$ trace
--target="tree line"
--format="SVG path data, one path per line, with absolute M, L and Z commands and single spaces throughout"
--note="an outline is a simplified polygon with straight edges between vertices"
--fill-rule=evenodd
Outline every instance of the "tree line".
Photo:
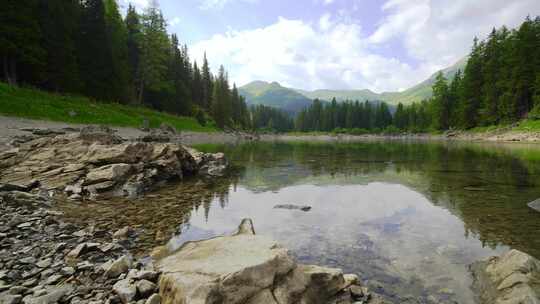
M 247 128 L 250 122 L 248 109 L 245 101 L 234 85 L 230 86 L 226 72 L 222 66 L 215 77 L 211 72 L 205 55 L 201 66 L 195 61 L 190 60 L 187 46 L 180 43 L 178 37 L 167 32 L 167 23 L 155 0 L 140 14 L 130 3 L 124 18 L 120 13 L 117 0 L 6 0 L 0 13 L 0 77 L 11 85 L 29 85 L 42 89 L 62 93 L 80 94 L 104 101 L 146 106 L 158 110 L 180 115 L 195 116 L 201 123 L 205 123 L 209 114 L 219 127 L 234 127 Z
M 330 102 L 323 102 L 317 99 L 309 106 L 296 116 L 294 129 L 298 131 L 329 131 L 355 133 L 392 132 L 423 132 L 436 130 L 463 129 L 502 124 L 510 124 L 526 118 L 540 119 L 540 16 L 533 20 L 528 16 L 519 28 L 511 30 L 505 27 L 493 30 L 487 39 L 480 41 L 475 38 L 465 69 L 457 72 L 451 80 L 446 79 L 441 72 L 436 76 L 432 98 L 408 105 L 398 104 L 393 112 L 384 102 L 372 102 L 346 101 L 338 103 L 334 99 Z
M 509 30 L 505 27 L 494 29 L 486 40 L 482 41 L 475 40 L 464 71 L 458 71 L 450 82 L 439 72 L 433 87 L 433 96 L 429 101 L 430 111 L 432 116 L 430 128 L 437 130 L 462 129 L 502 124 L 510 124 L 526 118 L 540 119 L 540 16 L 533 20 L 528 16 L 518 29 Z M 410 129 L 409 122 L 402 118 L 400 129 Z M 397 117 L 401 114 L 398 106 Z

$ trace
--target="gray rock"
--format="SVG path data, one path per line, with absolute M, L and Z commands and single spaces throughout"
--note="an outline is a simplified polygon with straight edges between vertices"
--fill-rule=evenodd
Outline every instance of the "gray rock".
M 530 304 L 540 303 L 539 295 L 539 291 L 537 283 L 540 276 L 540 261 L 525 253 L 515 250 L 511 250 L 499 257 L 492 257 L 487 260 L 473 263 L 470 267 L 474 280 L 473 285 L 473 289 L 478 293 L 481 303 Z
M 141 270 L 139 271 L 138 271 L 135 277 L 136 279 L 141 280 L 148 280 L 152 282 L 157 282 L 159 275 L 157 272 L 148 270 Z
M 148 298 L 145 303 L 146 304 L 160 304 L 161 302 L 161 298 L 159 294 L 154 294 Z
M 138 292 L 141 297 L 146 298 L 153 294 L 156 289 L 157 285 L 147 280 L 142 279 L 144 280 L 141 280 L 136 283 L 136 287 Z
M 113 289 L 113 290 L 118 296 L 124 304 L 126 304 L 134 300 L 136 296 L 137 292 L 137 289 L 135 285 L 131 283 L 131 279 L 123 279 L 114 284 Z
M 66 257 L 68 259 L 75 259 L 79 257 L 83 252 L 86 248 L 86 243 L 82 243 L 78 245 L 67 254 Z
M 31 297 L 25 297 L 23 300 L 25 304 L 54 304 L 59 302 L 62 297 L 72 293 L 74 289 L 72 285 L 63 285 L 63 286 L 47 289 L 48 293 L 44 295 L 36 297 L 35 296 Z
M 9 289 L 9 293 L 13 295 L 24 294 L 28 291 L 28 289 L 27 287 L 19 286 L 14 286 Z
M 18 294 L 2 294 L 4 295 L 0 295 L 0 304 L 17 304 L 21 303 L 22 299 L 23 299 L 22 295 Z
M 35 264 L 37 260 L 36 258 L 30 256 L 30 257 L 23 258 L 19 260 L 19 263 L 24 264 Z
M 117 277 L 121 274 L 123 273 L 127 273 L 130 268 L 132 267 L 133 263 L 133 258 L 129 255 L 124 255 L 113 262 L 107 263 L 102 266 L 102 267 L 105 272 L 105 276 L 109 278 L 113 278 Z
M 296 210 L 300 210 L 306 212 L 311 210 L 311 208 L 310 206 L 306 206 L 289 204 L 282 204 L 274 206 L 274 209 L 279 209 Z
M 529 203 L 528 204 L 529 207 L 536 211 L 540 212 L 540 199 L 538 199 Z
M 55 284 L 60 281 L 63 277 L 63 275 L 57 274 L 49 276 L 45 281 L 46 286 L 47 285 L 51 285 Z
M 36 265 L 37 266 L 40 268 L 48 268 L 52 263 L 52 259 L 50 258 L 46 258 L 48 259 L 44 259 L 37 262 Z
M 129 226 L 125 226 L 117 231 L 113 234 L 113 238 L 118 240 L 125 239 L 129 238 L 129 237 L 133 236 L 133 235 L 135 231 Z
M 75 269 L 72 267 L 63 267 L 60 271 L 63 275 L 70 276 L 74 274 L 75 274 Z

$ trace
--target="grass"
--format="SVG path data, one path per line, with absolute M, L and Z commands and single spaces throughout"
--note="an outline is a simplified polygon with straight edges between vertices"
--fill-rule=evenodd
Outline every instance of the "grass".
M 540 132 L 540 120 L 535 120 L 527 119 L 522 121 L 521 121 L 517 127 L 512 130 L 521 131 Z
M 146 108 L 110 103 L 97 102 L 85 97 L 54 94 L 34 89 L 15 87 L 0 82 L 0 114 L 7 116 L 82 124 L 95 124 L 137 128 L 142 126 L 144 119 L 148 119 L 151 128 L 159 127 L 162 123 L 166 123 L 181 131 L 212 132 L 218 131 L 213 125 L 201 126 L 194 118 L 177 116 L 160 112 Z M 72 111 L 77 114 L 71 116 Z

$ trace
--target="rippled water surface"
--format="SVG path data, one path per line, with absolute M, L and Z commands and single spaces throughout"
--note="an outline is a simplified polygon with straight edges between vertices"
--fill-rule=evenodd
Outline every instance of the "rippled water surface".
M 248 217 L 254 220 L 256 232 L 274 237 L 289 249 L 302 262 L 343 268 L 345 272 L 357 273 L 374 289 L 396 302 L 422 303 L 435 300 L 445 303 L 474 303 L 468 264 L 514 247 L 540 258 L 540 213 L 529 209 L 526 203 L 540 197 L 540 146 L 433 143 L 371 142 L 346 144 L 262 143 L 234 146 L 203 146 L 198 148 L 209 151 L 225 151 L 234 165 L 231 176 L 215 181 L 193 180 L 176 185 L 171 185 L 136 202 L 119 201 L 66 207 L 70 215 L 98 222 L 113 219 L 117 225 L 130 224 L 141 228 L 143 244 L 150 246 L 165 243 L 173 250 L 186 241 L 233 232 L 242 218 Z M 273 209 L 276 204 L 311 205 L 311 211 Z

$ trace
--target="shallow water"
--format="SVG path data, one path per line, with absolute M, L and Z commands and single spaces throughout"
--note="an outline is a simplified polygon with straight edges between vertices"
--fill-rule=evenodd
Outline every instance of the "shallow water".
M 235 168 L 231 176 L 217 181 L 193 180 L 177 185 L 171 185 L 137 202 L 121 202 L 95 203 L 92 215 L 88 215 L 89 206 L 68 207 L 70 214 L 92 218 L 96 221 L 114 218 L 116 223 L 136 225 L 146 231 L 141 238 L 147 246 L 163 243 L 173 234 L 167 245 L 171 250 L 188 241 L 233 232 L 243 217 L 253 218 L 257 234 L 270 235 L 287 247 L 302 262 L 342 268 L 346 272 L 357 273 L 374 289 L 396 302 L 425 303 L 436 300 L 446 303 L 474 303 L 468 266 L 471 262 L 515 248 L 540 257 L 540 214 L 527 207 L 528 202 L 540 197 L 540 146 L 463 144 L 451 143 L 410 143 L 393 141 L 346 144 L 261 143 L 236 146 L 201 146 L 206 151 L 225 151 Z M 278 204 L 310 205 L 312 209 L 308 212 L 272 208 Z

